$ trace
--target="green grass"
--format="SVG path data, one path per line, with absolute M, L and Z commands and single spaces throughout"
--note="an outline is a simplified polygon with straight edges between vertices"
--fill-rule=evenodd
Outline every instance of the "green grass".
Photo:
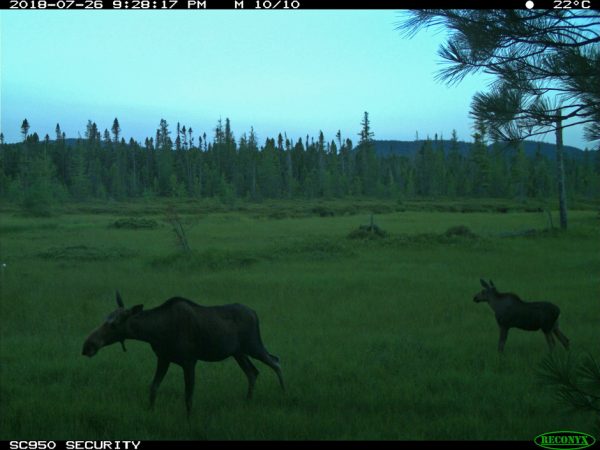
M 61 215 L 34 220 L 6 210 L 0 224 L 1 299 L 0 308 L 0 439 L 532 439 L 542 432 L 565 429 L 591 432 L 593 416 L 568 410 L 535 375 L 547 351 L 543 334 L 511 330 L 504 355 L 496 354 L 498 331 L 490 308 L 472 303 L 481 277 L 492 278 L 500 290 L 514 291 L 527 300 L 549 300 L 561 306 L 561 328 L 572 341 L 574 354 L 589 351 L 599 360 L 597 304 L 600 268 L 600 224 L 596 211 L 571 211 L 569 233 L 545 233 L 546 215 L 512 208 L 501 213 L 470 203 L 470 214 L 413 204 L 406 212 L 397 211 L 397 202 L 379 202 L 375 221 L 387 234 L 386 238 L 366 240 L 347 239 L 348 233 L 367 223 L 374 204 L 355 202 L 354 213 L 341 213 L 349 203 L 326 203 L 334 215 L 324 217 L 308 203 L 240 205 L 233 211 L 188 203 L 179 205 L 193 253 L 181 256 L 159 206 L 111 204 L 65 208 Z M 198 363 L 194 410 L 189 424 L 185 417 L 182 369 L 173 365 L 158 393 L 156 410 L 148 411 L 148 390 L 156 359 L 148 344 L 128 340 L 125 354 L 117 344 L 103 349 L 91 360 L 80 355 L 84 339 L 115 306 L 114 289 L 119 289 L 127 305 L 155 306 L 177 294 L 207 305 L 239 302 L 249 305 L 259 313 L 263 340 L 270 351 L 280 357 L 288 390 L 283 395 L 272 370 L 257 361 L 260 374 L 252 402 L 245 399 L 246 378 L 232 358 L 220 363 Z M 154 228 L 115 228 L 116 220 L 130 217 L 150 218 L 159 224 Z M 443 237 L 449 227 L 466 225 L 476 237 Z M 528 236 L 501 238 L 502 233 L 541 230 Z

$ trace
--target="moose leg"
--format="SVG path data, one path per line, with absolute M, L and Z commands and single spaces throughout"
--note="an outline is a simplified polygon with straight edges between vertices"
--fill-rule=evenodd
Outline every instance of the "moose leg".
M 503 352 L 508 333 L 508 328 L 502 327 L 500 327 L 500 334 L 498 347 L 498 351 L 501 353 Z
M 251 354 L 251 356 L 261 361 L 273 369 L 277 375 L 279 380 L 280 385 L 283 391 L 285 391 L 285 387 L 282 375 L 282 373 L 278 357 L 274 355 L 269 354 L 266 350 L 267 349 L 263 349 L 256 353 Z
M 259 373 L 258 369 L 254 366 L 250 360 L 246 355 L 241 354 L 234 357 L 237 362 L 246 375 L 248 379 L 248 387 L 247 398 L 251 399 L 252 397 L 254 386 Z
M 282 390 L 285 391 L 285 387 L 282 375 L 281 367 L 279 358 L 275 355 L 269 354 L 270 359 L 273 365 L 271 366 L 276 373 L 278 377 Z
M 569 350 L 569 339 L 556 327 L 553 331 L 553 332 L 558 339 L 565 348 L 565 349 Z
M 555 341 L 551 331 L 547 332 L 544 332 L 548 346 L 549 346 L 549 350 L 552 352 L 555 346 Z
M 168 360 L 162 358 L 158 358 L 158 360 L 155 375 L 150 388 L 150 409 L 154 406 L 157 390 L 160 384 L 163 380 L 168 370 L 170 363 Z
M 562 332 L 559 328 L 558 323 L 558 319 L 554 325 L 554 326 L 552 331 L 564 347 L 568 350 L 569 348 L 569 340 Z
M 195 362 L 191 362 L 183 366 L 185 386 L 185 399 L 188 418 L 189 418 L 191 411 L 192 401 L 192 397 L 194 389 L 195 377 Z

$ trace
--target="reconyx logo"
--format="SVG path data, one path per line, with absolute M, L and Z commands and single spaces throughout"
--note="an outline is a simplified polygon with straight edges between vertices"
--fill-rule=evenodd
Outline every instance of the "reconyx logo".
M 591 446 L 595 443 L 596 439 L 591 435 L 584 433 L 572 431 L 555 431 L 538 435 L 534 440 L 537 445 L 544 448 L 554 450 L 562 450 L 567 449 L 571 450 L 587 448 Z

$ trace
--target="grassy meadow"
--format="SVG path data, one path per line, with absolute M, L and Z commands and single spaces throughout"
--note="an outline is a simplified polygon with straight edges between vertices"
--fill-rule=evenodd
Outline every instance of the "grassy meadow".
M 0 308 L 0 439 L 391 439 L 395 440 L 476 439 L 531 439 L 543 432 L 558 430 L 593 432 L 593 415 L 569 410 L 538 377 L 540 361 L 548 354 L 544 334 L 510 330 L 504 356 L 497 353 L 498 328 L 489 306 L 472 302 L 481 278 L 492 279 L 500 291 L 513 291 L 526 300 L 549 300 L 561 306 L 561 329 L 571 340 L 574 359 L 588 351 L 599 360 L 600 223 L 597 206 L 571 210 L 569 232 L 547 231 L 548 216 L 539 209 L 481 201 L 465 203 L 336 201 L 316 203 L 287 202 L 232 206 L 190 202 L 175 203 L 193 252 L 183 254 L 165 217 L 166 203 L 107 203 L 71 205 L 46 218 L 27 217 L 4 205 L 0 225 L 1 298 Z M 118 344 L 101 349 L 91 360 L 80 354 L 85 337 L 115 308 L 115 289 L 119 290 L 127 306 L 143 303 L 148 309 L 177 294 L 207 305 L 241 302 L 255 309 L 260 317 L 262 338 L 269 351 L 280 357 L 288 391 L 281 393 L 275 374 L 259 361 L 254 364 L 261 371 L 252 401 L 245 400 L 247 379 L 233 359 L 197 365 L 193 412 L 189 423 L 185 416 L 182 370 L 173 364 L 158 392 L 155 411 L 148 411 L 148 390 L 157 359 L 147 343 L 128 341 L 126 354 Z M 376 224 L 388 233 L 384 238 L 350 239 L 348 234 L 367 222 L 373 210 Z M 450 227 L 465 225 L 472 233 L 445 234 Z M 149 228 L 130 228 L 144 218 Z

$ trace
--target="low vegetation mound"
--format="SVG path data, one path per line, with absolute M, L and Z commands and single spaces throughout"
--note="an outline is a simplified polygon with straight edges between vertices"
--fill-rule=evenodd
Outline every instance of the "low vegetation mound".
M 209 249 L 201 252 L 192 251 L 175 253 L 167 256 L 158 258 L 152 261 L 151 265 L 156 268 L 166 268 L 186 271 L 191 270 L 217 271 L 224 270 L 245 268 L 258 262 L 260 258 L 247 254 L 213 249 Z
M 358 229 L 351 231 L 348 235 L 348 239 L 372 239 L 385 238 L 387 235 L 387 233 L 376 225 L 372 227 L 367 225 L 361 225 Z
M 153 229 L 158 227 L 158 222 L 152 219 L 142 218 L 133 218 L 122 218 L 115 221 L 112 225 L 114 228 L 121 229 Z
M 65 260 L 88 261 L 94 261 L 121 258 L 134 256 L 134 252 L 126 249 L 118 248 L 102 248 L 84 245 L 76 245 L 72 246 L 68 246 L 52 247 L 38 254 L 42 258 L 52 260 Z
M 311 238 L 298 239 L 294 241 L 279 245 L 269 251 L 269 254 L 264 256 L 268 259 L 284 259 L 288 258 L 314 260 L 326 260 L 354 256 L 354 251 L 346 243 L 337 239 L 333 239 L 325 237 L 309 237 Z
M 375 225 L 372 229 L 370 225 L 368 226 L 362 226 L 358 229 L 351 232 L 348 237 L 352 239 L 359 239 L 372 240 L 386 238 L 385 243 L 391 245 L 407 246 L 408 245 L 428 245 L 451 244 L 467 244 L 480 242 L 481 237 L 475 233 L 469 228 L 463 225 L 452 226 L 442 233 L 414 233 L 388 234 Z
M 461 225 L 457 225 L 459 226 L 454 226 L 447 229 L 443 235 L 444 237 L 449 238 L 457 237 L 462 238 L 474 239 L 478 237 L 475 233 L 470 230 L 467 226 Z
M 370 223 L 366 225 L 361 225 L 358 229 L 354 230 L 349 233 L 348 238 L 353 239 L 373 239 L 384 238 L 388 235 L 384 230 L 374 223 L 373 215 L 371 214 Z

